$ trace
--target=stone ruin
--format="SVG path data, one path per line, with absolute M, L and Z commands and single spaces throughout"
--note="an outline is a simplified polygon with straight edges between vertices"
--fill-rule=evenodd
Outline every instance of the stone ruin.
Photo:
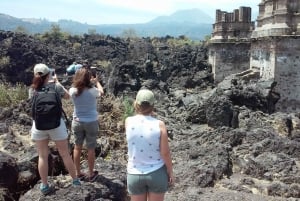
M 213 26 L 213 30 L 212 37 L 210 41 L 209 50 L 209 62 L 212 66 L 212 70 L 214 75 L 214 79 L 216 83 L 220 82 L 226 77 L 232 74 L 244 71 L 249 69 L 250 56 L 250 45 L 251 47 L 250 38 L 251 34 L 254 27 L 254 22 L 251 21 L 251 7 L 241 7 L 238 9 L 236 9 L 232 12 L 227 12 L 219 10 L 216 11 L 216 22 Z
M 262 80 L 270 80 L 276 83 L 276 90 L 280 95 L 280 99 L 276 106 L 276 111 L 283 111 L 287 112 L 300 110 L 300 76 L 298 67 L 300 66 L 300 0 L 262 0 L 259 5 L 259 14 L 256 21 L 256 28 L 251 20 L 251 7 L 241 7 L 230 13 L 218 10 L 216 12 L 216 21 L 213 27 L 212 37 L 210 41 L 209 52 L 209 62 L 212 66 L 215 82 L 219 84 L 227 75 L 248 71 L 256 75 Z

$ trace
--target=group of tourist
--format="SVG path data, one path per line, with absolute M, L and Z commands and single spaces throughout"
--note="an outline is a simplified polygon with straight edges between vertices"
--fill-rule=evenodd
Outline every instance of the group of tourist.
M 97 138 L 99 131 L 97 104 L 97 98 L 103 95 L 104 91 L 99 81 L 97 76 L 94 75 L 89 67 L 85 66 L 76 70 L 71 87 L 68 91 L 54 76 L 55 90 L 60 96 L 60 98 L 71 99 L 73 104 L 73 116 L 71 128 L 75 140 L 75 144 L 73 152 L 73 160 L 69 152 L 67 128 L 64 121 L 61 119 L 60 125 L 56 128 L 48 130 L 37 130 L 34 119 L 31 131 L 31 139 L 35 142 L 39 158 L 38 163 L 38 169 L 41 180 L 40 190 L 45 195 L 52 193 L 55 189 L 48 183 L 48 160 L 49 150 L 48 146 L 49 140 L 54 141 L 66 168 L 72 178 L 72 184 L 75 186 L 80 186 L 82 181 L 88 181 L 92 182 L 96 180 L 98 173 L 95 169 L 95 148 L 97 144 Z M 163 201 L 165 193 L 170 185 L 174 182 L 171 157 L 169 148 L 167 131 L 165 123 L 153 116 L 155 97 L 152 91 L 146 89 L 142 89 L 138 91 L 134 105 L 136 115 L 129 117 L 125 120 L 125 130 L 128 149 L 127 180 L 127 189 L 132 201 Z M 34 76 L 32 84 L 29 90 L 29 97 L 32 98 L 36 92 L 43 87 L 50 85 L 49 79 L 51 70 L 44 64 L 36 64 L 34 68 Z M 84 173 L 80 167 L 80 160 L 84 142 L 88 152 L 87 160 L 88 164 L 88 172 Z
M 68 147 L 68 135 L 66 126 L 64 121 L 61 120 L 60 125 L 56 128 L 48 130 L 39 130 L 36 128 L 34 119 L 31 131 L 31 138 L 36 144 L 37 151 L 39 156 L 38 164 L 38 168 L 41 179 L 40 191 L 46 195 L 52 192 L 54 189 L 48 182 L 47 178 L 48 174 L 48 157 L 49 153 L 48 144 L 50 139 L 54 141 L 66 168 L 73 179 L 73 185 L 81 185 L 80 180 L 86 178 L 90 181 L 94 181 L 99 173 L 94 170 L 96 140 L 98 132 L 97 98 L 104 94 L 103 88 L 99 82 L 97 77 L 93 77 L 89 68 L 82 68 L 77 70 L 73 78 L 73 83 L 69 91 L 62 86 L 56 77 L 52 78 L 55 84 L 55 91 L 59 94 L 61 98 L 69 99 L 71 97 L 74 107 L 73 117 L 71 126 L 75 141 L 75 147 L 73 152 L 74 162 L 72 159 Z M 36 64 L 34 68 L 34 76 L 32 84 L 29 90 L 29 98 L 33 97 L 35 92 L 44 87 L 45 87 L 54 83 L 49 81 L 50 75 L 50 69 L 44 64 Z M 88 150 L 88 161 L 89 171 L 87 175 L 83 174 L 80 169 L 80 160 L 81 152 L 84 141 L 86 141 L 86 146 Z

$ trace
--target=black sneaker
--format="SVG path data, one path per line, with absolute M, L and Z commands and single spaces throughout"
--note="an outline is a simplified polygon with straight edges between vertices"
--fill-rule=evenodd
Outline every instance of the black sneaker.
M 87 176 L 87 175 L 82 173 L 78 175 L 77 174 L 77 178 L 81 181 L 84 181 Z
M 92 176 L 88 177 L 89 181 L 89 182 L 93 182 L 97 179 L 98 175 L 98 171 L 94 171 Z

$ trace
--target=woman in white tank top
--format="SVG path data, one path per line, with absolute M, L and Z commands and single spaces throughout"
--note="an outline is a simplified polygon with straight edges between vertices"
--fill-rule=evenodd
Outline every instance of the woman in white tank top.
M 152 116 L 155 100 L 153 92 L 147 89 L 141 89 L 137 94 L 136 99 L 134 104 L 136 115 L 125 119 L 126 137 L 128 148 L 127 180 L 127 188 L 132 201 L 163 201 L 165 193 L 167 190 L 169 185 L 172 185 L 174 181 L 173 174 L 171 156 L 168 141 L 167 129 L 164 122 Z

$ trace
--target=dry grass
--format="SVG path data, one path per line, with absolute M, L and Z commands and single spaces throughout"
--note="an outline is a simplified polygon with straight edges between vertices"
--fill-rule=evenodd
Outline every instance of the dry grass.
M 63 108 L 70 122 L 72 119 L 73 109 L 73 105 L 71 100 L 62 99 Z
M 14 85 L 7 83 L 0 83 L 0 107 L 10 107 L 16 105 L 22 101 L 27 99 L 28 97 L 28 88 L 23 84 L 18 83 L 15 85 Z
M 98 110 L 99 110 L 99 120 L 101 127 L 101 131 L 105 133 L 110 136 L 116 134 L 123 133 L 124 131 L 124 118 L 123 118 L 125 111 L 125 109 L 122 98 L 116 97 L 112 95 L 108 95 L 101 98 Z
M 112 149 L 116 150 L 117 149 L 126 150 L 125 130 L 124 121 L 126 117 L 133 114 L 133 107 L 129 100 L 120 97 L 116 97 L 112 95 L 105 95 L 98 100 L 97 109 L 99 114 L 98 119 L 100 127 L 98 140 L 102 145 L 101 152 L 105 157 L 109 157 L 109 153 Z M 70 121 L 72 120 L 73 106 L 71 100 L 63 100 L 63 106 L 66 113 Z M 82 154 L 85 155 L 85 153 Z

